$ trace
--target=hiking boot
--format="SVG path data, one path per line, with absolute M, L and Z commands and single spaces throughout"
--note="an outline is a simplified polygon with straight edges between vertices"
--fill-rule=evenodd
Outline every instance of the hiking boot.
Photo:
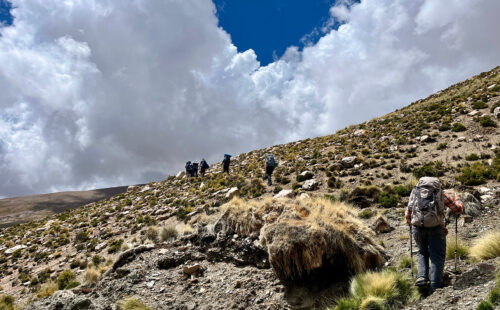
M 418 277 L 416 280 L 414 285 L 417 286 L 424 286 L 426 285 L 428 281 L 423 277 Z

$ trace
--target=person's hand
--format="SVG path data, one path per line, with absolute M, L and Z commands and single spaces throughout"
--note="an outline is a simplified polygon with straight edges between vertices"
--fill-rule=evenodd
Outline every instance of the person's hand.
M 406 217 L 406 222 L 409 227 L 411 224 L 411 217 Z
M 445 232 L 445 235 L 448 235 L 448 229 L 445 227 L 443 227 Z

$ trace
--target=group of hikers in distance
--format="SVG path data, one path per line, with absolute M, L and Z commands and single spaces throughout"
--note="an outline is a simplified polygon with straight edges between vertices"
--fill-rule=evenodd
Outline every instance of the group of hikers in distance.
M 445 260 L 446 256 L 446 236 L 448 232 L 446 226 L 447 222 L 445 212 L 447 207 L 455 216 L 455 234 L 457 234 L 457 220 L 459 215 L 464 212 L 463 200 L 457 194 L 447 193 L 443 190 L 439 179 L 435 177 L 421 177 L 412 191 L 405 212 L 406 221 L 410 229 L 411 270 L 413 275 L 413 266 L 412 239 L 414 239 L 418 247 L 418 272 L 415 286 L 429 286 L 431 293 L 442 286 Z M 278 164 L 276 157 L 269 152 L 265 157 L 265 169 L 268 185 L 272 186 L 272 175 Z M 198 177 L 198 163 L 186 162 L 186 174 L 191 177 Z M 222 173 L 228 173 L 231 161 L 231 155 L 225 153 L 222 163 Z M 209 166 L 204 158 L 200 163 L 200 174 L 203 178 Z M 456 267 L 456 249 L 455 251 L 455 271 Z
M 200 163 L 188 161 L 185 166 L 186 172 L 187 177 L 198 177 L 198 169 L 201 177 L 205 177 L 206 170 L 210 168 L 210 167 L 204 158 Z M 273 154 L 267 153 L 265 161 L 265 168 L 268 184 L 269 186 L 272 185 L 272 174 L 274 170 L 278 165 L 278 162 L 276 158 Z M 224 154 L 224 158 L 222 162 L 222 168 L 223 168 L 222 172 L 229 174 L 229 170 L 231 159 L 231 155 L 227 154 Z

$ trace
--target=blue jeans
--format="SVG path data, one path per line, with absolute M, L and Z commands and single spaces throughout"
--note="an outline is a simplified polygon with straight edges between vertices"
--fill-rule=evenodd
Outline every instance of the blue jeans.
M 418 254 L 418 277 L 422 277 L 427 280 L 429 280 L 429 258 L 431 263 L 430 270 L 430 281 L 431 291 L 442 287 L 442 282 L 446 252 L 446 234 L 443 227 L 438 226 L 433 228 L 414 227 L 414 238 L 419 249 Z

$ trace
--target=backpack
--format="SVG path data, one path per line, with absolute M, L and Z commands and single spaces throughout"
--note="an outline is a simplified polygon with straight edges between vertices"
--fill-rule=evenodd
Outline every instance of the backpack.
M 186 168 L 188 170 L 190 170 L 192 167 L 192 165 L 190 161 L 189 161 L 187 162 L 186 163 L 185 169 Z
M 430 228 L 444 225 L 444 196 L 439 179 L 432 177 L 422 177 L 412 191 L 410 197 L 409 206 L 412 212 L 411 222 L 413 226 Z
M 278 166 L 278 163 L 274 155 L 272 154 L 267 154 L 266 157 L 266 165 L 270 167 L 274 167 Z
M 210 166 L 208 164 L 205 160 L 202 160 L 200 164 L 201 164 L 201 168 L 205 169 L 209 169 Z

